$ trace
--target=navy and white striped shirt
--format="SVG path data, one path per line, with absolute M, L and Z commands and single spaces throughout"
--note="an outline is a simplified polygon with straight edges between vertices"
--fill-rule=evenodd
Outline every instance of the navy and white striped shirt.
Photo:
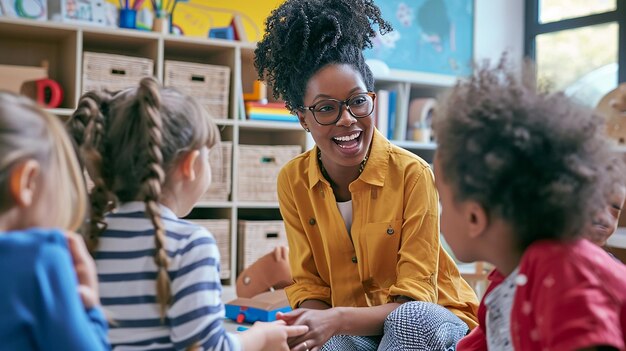
M 223 326 L 224 306 L 221 300 L 221 285 L 219 275 L 219 252 L 214 238 L 205 228 L 179 219 L 168 208 L 161 206 L 163 222 L 166 229 L 166 250 L 170 259 L 169 272 L 171 283 L 172 305 L 167 309 L 165 322 L 161 322 L 159 306 L 156 301 L 156 284 L 157 268 L 154 262 L 155 247 L 153 226 L 146 216 L 144 202 L 131 202 L 122 205 L 116 213 L 107 216 L 107 229 L 100 237 L 96 256 L 101 302 L 114 322 L 109 331 L 109 338 L 114 350 L 148 350 L 185 349 L 193 345 L 201 346 L 201 350 L 241 350 L 239 338 L 226 332 Z

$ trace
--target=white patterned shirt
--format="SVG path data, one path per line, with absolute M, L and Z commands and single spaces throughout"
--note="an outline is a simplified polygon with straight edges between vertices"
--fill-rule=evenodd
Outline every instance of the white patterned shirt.
M 499 351 L 513 351 L 510 329 L 511 310 L 513 305 L 516 288 L 516 278 L 518 274 L 518 268 L 516 268 L 504 281 L 490 292 L 485 298 L 485 303 L 487 307 L 486 326 L 488 350 Z

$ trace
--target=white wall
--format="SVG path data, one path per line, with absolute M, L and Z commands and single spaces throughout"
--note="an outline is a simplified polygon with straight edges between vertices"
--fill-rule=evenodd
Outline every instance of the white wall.
M 515 66 L 520 67 L 524 54 L 524 0 L 475 0 L 474 45 L 474 59 L 478 62 L 484 59 L 489 59 L 493 62 L 497 62 L 503 52 L 507 51 L 510 59 Z

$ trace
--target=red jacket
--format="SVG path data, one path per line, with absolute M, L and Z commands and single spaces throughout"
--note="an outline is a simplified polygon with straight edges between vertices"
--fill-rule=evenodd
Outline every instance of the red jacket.
M 511 335 L 515 350 L 576 350 L 592 346 L 601 345 L 611 346 L 620 350 L 626 350 L 626 267 L 615 260 L 600 248 L 586 240 L 579 240 L 568 243 L 549 241 L 542 241 L 532 244 L 523 255 L 519 267 L 519 276 L 526 276 L 526 283 L 517 287 L 511 314 Z M 479 326 L 457 344 L 456 351 L 487 350 L 485 323 L 487 309 L 482 299 L 478 312 Z M 495 270 L 489 276 L 490 283 L 486 291 L 485 296 L 506 278 Z

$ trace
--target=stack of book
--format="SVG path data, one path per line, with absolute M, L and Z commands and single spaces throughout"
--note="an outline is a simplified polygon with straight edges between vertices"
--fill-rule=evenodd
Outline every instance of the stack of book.
M 259 81 L 255 81 L 253 85 L 253 92 L 243 94 L 245 114 L 242 118 L 247 118 L 248 120 L 267 121 L 292 122 L 298 122 L 297 116 L 291 114 L 289 110 L 285 106 L 284 102 L 268 102 L 266 88 L 265 84 Z
M 247 101 L 245 105 L 246 114 L 249 120 L 279 121 L 284 122 L 298 122 L 298 118 L 290 113 L 286 108 L 283 102 L 259 102 Z
M 390 140 L 398 139 L 398 131 L 396 130 L 397 122 L 397 91 L 381 89 L 377 91 L 376 102 L 375 124 L 378 130 L 386 137 Z

